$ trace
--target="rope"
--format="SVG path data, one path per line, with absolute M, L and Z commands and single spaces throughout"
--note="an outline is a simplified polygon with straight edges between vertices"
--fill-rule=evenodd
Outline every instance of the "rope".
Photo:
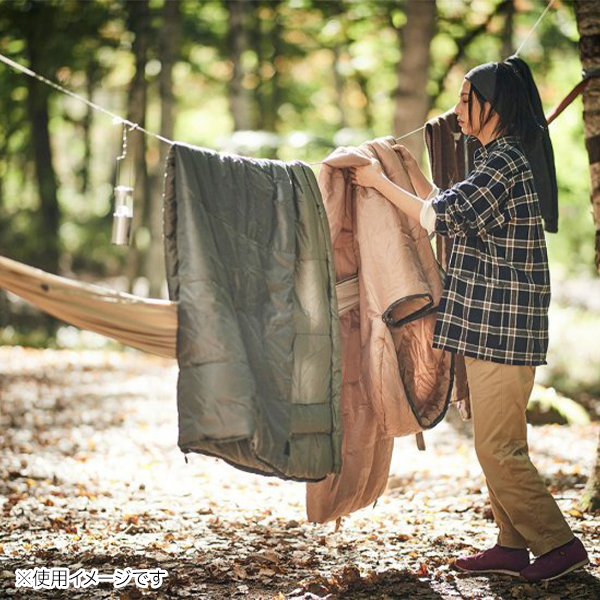
M 574 101 L 576 97 L 584 91 L 592 78 L 600 77 L 600 68 L 597 68 L 590 71 L 583 71 L 583 78 L 559 104 L 559 105 L 555 107 L 547 117 L 547 121 L 548 125 L 555 119 Z
M 421 131 L 425 129 L 426 125 L 424 125 L 416 129 L 397 138 L 394 138 L 395 142 L 398 142 L 403 139 Z M 312 166 L 323 164 L 323 160 L 319 162 L 313 163 L 307 163 Z
M 544 17 L 551 7 L 554 4 L 555 0 L 550 0 L 550 1 L 546 8 L 537 20 L 534 25 L 525 38 L 515 53 L 515 56 L 518 56 L 522 49 L 525 45 L 529 39 L 532 34 L 541 22 Z
M 40 75 L 7 57 L 0 53 L 0 61 L 20 72 L 40 81 L 45 84 L 59 91 L 88 105 L 89 107 L 113 118 L 113 123 L 121 123 L 130 127 L 130 131 L 136 129 L 163 142 L 172 145 L 178 143 L 146 129 L 135 123 L 116 114 L 52 81 Z M 524 46 L 556 0 L 551 0 L 523 41 L 514 55 L 518 56 Z M 396 142 L 408 137 L 425 129 L 426 124 L 395 139 Z M 322 161 L 314 163 L 307 163 L 312 166 L 318 165 L 324 162 Z
M 87 99 L 40 75 L 5 56 L 0 53 L 0 61 L 25 74 L 40 81 L 45 84 L 50 86 L 59 91 L 84 103 L 93 109 L 103 113 L 113 118 L 113 122 L 118 123 L 122 123 L 130 127 L 130 130 L 136 129 L 146 134 L 169 144 L 174 144 L 175 142 L 148 130 L 133 122 L 118 115 Z
M 403 139 L 425 129 L 426 125 L 424 125 L 420 127 L 419 128 L 412 131 L 397 138 L 395 138 L 395 141 L 398 142 Z

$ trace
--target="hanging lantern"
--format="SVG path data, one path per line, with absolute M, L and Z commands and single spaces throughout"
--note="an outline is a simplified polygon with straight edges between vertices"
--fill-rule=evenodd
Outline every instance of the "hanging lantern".
M 114 208 L 113 213 L 112 244 L 119 245 L 129 245 L 131 241 L 133 216 L 133 187 L 124 185 L 119 185 L 121 163 L 125 158 L 127 154 L 127 130 L 125 122 L 123 124 L 123 141 L 122 154 L 117 158 L 116 175 L 116 186 L 114 189 Z
M 112 243 L 118 245 L 129 245 L 131 241 L 133 214 L 133 188 L 128 186 L 119 185 L 114 190 L 114 206 L 112 236 Z

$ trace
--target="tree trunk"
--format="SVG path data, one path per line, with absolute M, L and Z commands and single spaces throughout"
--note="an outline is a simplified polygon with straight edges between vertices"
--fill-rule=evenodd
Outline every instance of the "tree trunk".
M 121 184 L 129 185 L 131 168 L 133 169 L 134 205 L 133 230 L 133 239 L 128 251 L 125 273 L 130 283 L 131 291 L 135 278 L 140 274 L 140 267 L 144 262 L 144 254 L 148 251 L 148 247 L 140 247 L 140 240 L 144 240 L 140 234 L 148 221 L 149 203 L 149 186 L 146 162 L 146 136 L 138 131 L 128 132 L 128 155 L 121 171 Z M 130 86 L 128 102 L 127 119 L 145 128 L 147 100 L 147 85 L 145 70 L 151 33 L 149 4 L 148 0 L 139 1 L 126 3 L 128 14 L 128 26 L 135 36 L 132 48 L 135 61 L 135 72 Z
M 249 36 L 249 20 L 252 4 L 248 2 L 234 1 L 236 2 L 226 2 L 226 6 L 229 12 L 229 39 L 230 57 L 233 63 L 233 74 L 229 84 L 229 98 L 231 114 L 233 118 L 235 131 L 254 129 L 254 123 L 252 107 L 252 98 L 250 90 L 244 87 L 243 82 L 246 72 L 243 61 L 243 53 L 250 49 Z
M 595 238 L 595 261 L 596 269 L 600 272 L 600 96 L 600 78 L 596 77 L 590 80 L 583 94 L 584 118 L 584 126 L 587 150 L 590 164 L 591 184 L 591 200 L 593 208 L 593 216 L 596 233 Z M 578 30 L 580 35 L 579 49 L 582 66 L 584 70 L 592 70 L 600 66 L 600 3 L 595 0 L 578 0 L 574 3 Z M 600 508 L 600 437 L 599 439 L 595 466 L 590 476 L 582 501 L 582 507 L 587 510 L 592 510 Z
M 345 46 L 337 42 L 333 46 L 332 50 L 334 57 L 333 68 L 334 86 L 336 98 L 336 105 L 340 113 L 339 129 L 348 127 L 348 121 L 346 113 L 345 92 L 345 79 L 341 74 L 339 65 L 342 51 Z
M 365 104 L 362 111 L 364 116 L 365 128 L 370 131 L 373 131 L 374 127 L 374 117 L 372 108 L 372 104 L 370 100 L 368 86 L 368 79 L 361 71 L 355 71 L 355 80 L 360 88 L 365 99 Z
M 324 21 L 331 19 L 337 19 L 340 23 L 340 31 L 332 42 L 331 50 L 333 55 L 333 64 L 332 68 L 333 84 L 335 95 L 335 105 L 339 111 L 339 121 L 337 125 L 338 129 L 342 129 L 348 127 L 347 105 L 345 100 L 347 79 L 342 75 L 341 61 L 344 54 L 348 52 L 347 20 L 345 16 L 346 12 L 346 8 L 340 0 L 333 0 L 324 5 L 319 6 L 322 12 L 321 17 Z
M 502 60 L 512 55 L 515 50 L 513 43 L 514 24 L 515 6 L 514 0 L 509 0 L 509 1 L 506 7 L 505 24 L 502 34 Z
M 159 79 L 159 88 L 161 107 L 161 127 L 160 134 L 168 139 L 173 139 L 174 135 L 175 111 L 175 97 L 173 91 L 173 70 L 177 57 L 180 33 L 180 3 L 173 1 L 164 3 L 162 11 L 162 26 L 160 32 L 159 45 L 161 68 Z M 162 178 L 152 188 L 150 218 L 150 249 L 148 253 L 145 271 L 149 281 L 149 296 L 154 297 L 160 297 L 166 277 L 164 255 L 162 215 L 163 217 Z M 166 158 L 169 147 L 166 143 L 160 142 L 159 151 L 159 170 L 161 174 L 166 162 Z
M 251 48 L 255 51 L 257 60 L 256 67 L 253 73 L 256 79 L 257 84 L 253 91 L 253 95 L 255 99 L 256 113 L 256 117 L 254 121 L 254 129 L 262 131 L 267 130 L 268 107 L 268 91 L 262 76 L 261 69 L 264 57 L 265 35 L 263 31 L 263 13 L 262 9 L 263 3 L 259 0 L 248 0 L 248 5 L 250 6 L 251 14 L 248 21 L 249 33 L 249 41 Z
M 39 254 L 36 258 L 36 266 L 53 273 L 58 273 L 59 255 L 59 235 L 60 211 L 57 199 L 57 182 L 52 161 L 52 153 L 50 140 L 48 106 L 50 92 L 48 87 L 34 79 L 27 77 L 28 90 L 27 109 L 31 127 L 35 169 L 40 201 L 38 236 L 38 246 Z M 31 70 L 41 73 L 45 73 L 43 44 L 39 41 L 44 39 L 43 33 L 52 15 L 52 10 L 41 4 L 33 4 L 28 19 L 23 29 Z
M 599 435 L 595 464 L 590 475 L 581 500 L 581 508 L 586 511 L 594 511 L 600 509 L 600 437 Z
M 84 155 L 80 172 L 81 176 L 81 183 L 80 192 L 83 196 L 87 193 L 90 181 L 90 168 L 92 153 L 91 133 L 94 111 L 91 107 L 86 106 L 86 112 L 82 121 L 84 149 Z M 93 94 L 96 82 L 96 75 L 99 69 L 98 63 L 92 59 L 86 69 L 86 91 L 88 100 L 93 102 Z
M 272 12 L 272 21 L 269 25 L 269 34 L 267 38 L 268 42 L 265 46 L 271 50 L 268 55 L 263 47 L 261 54 L 262 59 L 273 66 L 274 71 L 269 80 L 269 87 L 270 99 L 264 120 L 264 130 L 276 132 L 279 120 L 278 113 L 283 98 L 279 75 L 276 64 L 276 59 L 283 52 L 282 45 L 282 25 L 278 15 L 280 8 L 281 0 L 272 0 L 268 3 L 268 7 Z M 259 72 L 262 80 L 262 74 L 260 69 Z M 265 101 L 265 109 L 267 104 Z
M 434 35 L 437 10 L 435 1 L 408 0 L 406 7 L 407 22 L 400 32 L 401 58 L 398 68 L 398 85 L 396 93 L 396 106 L 393 126 L 396 137 L 421 127 L 426 120 L 429 104 L 427 89 L 428 76 L 430 60 L 430 44 Z M 421 164 L 423 156 L 424 144 L 422 135 L 413 135 L 401 141 Z

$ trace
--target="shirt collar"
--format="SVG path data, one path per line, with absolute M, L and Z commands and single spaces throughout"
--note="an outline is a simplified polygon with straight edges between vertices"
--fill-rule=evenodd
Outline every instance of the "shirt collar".
M 517 145 L 519 141 L 518 137 L 513 135 L 504 135 L 496 138 L 492 140 L 485 145 L 479 147 L 475 150 L 474 155 L 474 160 L 478 161 L 487 157 L 488 153 L 493 149 L 508 145 Z

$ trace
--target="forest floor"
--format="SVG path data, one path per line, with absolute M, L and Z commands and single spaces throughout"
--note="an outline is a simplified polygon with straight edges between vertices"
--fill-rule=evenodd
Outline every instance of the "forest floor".
M 600 598 L 600 515 L 581 514 L 576 506 L 595 454 L 597 425 L 575 426 L 548 425 L 530 428 L 530 452 L 576 534 L 581 537 L 590 554 L 591 565 L 557 581 L 535 586 L 503 575 L 472 577 L 456 572 L 449 563 L 457 556 L 494 545 L 496 534 L 484 482 L 469 436 L 470 425 L 450 416 L 425 436 L 427 451 L 418 452 L 413 436 L 397 440 L 388 489 L 374 508 L 366 508 L 345 519 L 336 533 L 334 524 L 317 525 L 306 522 L 303 484 L 243 473 L 217 459 L 192 454 L 188 464 L 177 447 L 176 401 L 177 363 L 139 354 L 98 351 L 55 351 L 0 347 L 0 597 L 53 598 L 245 598 L 508 598 L 583 599 Z M 16 587 L 16 569 L 67 568 L 73 584 L 95 568 L 105 582 L 88 579 L 88 587 L 47 590 Z M 126 568 L 166 571 L 161 587 L 144 589 Z

